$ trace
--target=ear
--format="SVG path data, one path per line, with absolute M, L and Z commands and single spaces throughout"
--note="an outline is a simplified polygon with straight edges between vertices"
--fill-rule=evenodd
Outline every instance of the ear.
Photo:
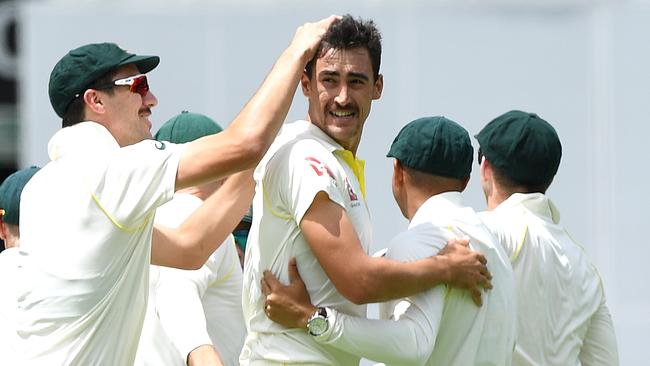
M 400 187 L 403 186 L 404 182 L 404 169 L 399 160 L 394 158 L 393 170 L 393 184 Z
M 2 241 L 6 241 L 7 236 L 8 236 L 6 224 L 2 221 L 0 221 L 0 238 Z M 6 243 L 5 244 L 6 246 Z
M 481 181 L 491 181 L 492 179 L 492 169 L 490 164 L 488 160 L 487 160 L 484 156 L 480 165 L 480 173 Z
M 311 81 L 306 72 L 303 72 L 300 83 L 302 83 L 301 84 L 303 95 L 308 98 L 311 92 Z
M 104 98 L 105 94 L 103 94 L 94 89 L 87 89 L 83 95 L 84 104 L 93 112 L 97 114 L 105 114 L 105 106 L 103 98 Z
M 383 88 L 383 76 L 384 75 L 380 74 L 375 82 L 374 87 L 373 96 L 373 100 L 376 100 L 380 98 L 382 94 Z

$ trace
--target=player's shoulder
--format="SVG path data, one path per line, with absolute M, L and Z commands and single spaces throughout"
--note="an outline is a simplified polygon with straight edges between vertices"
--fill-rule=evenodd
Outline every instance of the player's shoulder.
M 407 230 L 399 233 L 390 241 L 386 257 L 401 261 L 413 261 L 428 257 L 436 254 L 439 250 L 443 248 L 447 241 L 450 234 L 445 233 L 443 229 L 429 222 L 425 222 L 411 227 Z

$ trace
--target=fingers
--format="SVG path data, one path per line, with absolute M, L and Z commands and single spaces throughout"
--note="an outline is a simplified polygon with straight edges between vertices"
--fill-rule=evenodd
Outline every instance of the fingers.
M 276 277 L 269 270 L 265 270 L 263 273 L 263 281 L 265 281 L 271 291 L 278 286 L 282 285 Z
M 339 15 L 330 15 L 330 16 L 321 20 L 316 23 L 318 23 L 323 27 L 326 29 L 333 23 L 343 18 Z
M 484 265 L 488 264 L 487 263 L 487 259 L 482 254 L 478 253 L 477 254 L 477 260 Z
M 272 292 L 271 289 L 271 288 L 267 281 L 263 278 L 261 281 L 262 291 L 264 296 L 266 297 Z
M 295 258 L 291 258 L 288 265 L 288 272 L 290 284 L 291 284 L 298 281 L 302 281 L 301 277 L 297 268 L 297 263 Z
M 471 295 L 472 299 L 477 306 L 482 306 L 482 302 L 481 293 L 478 289 L 474 288 L 473 288 L 469 290 Z

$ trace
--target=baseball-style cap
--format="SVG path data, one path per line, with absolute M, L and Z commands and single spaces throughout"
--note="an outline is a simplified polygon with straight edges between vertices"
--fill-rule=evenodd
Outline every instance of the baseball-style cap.
M 95 43 L 85 45 L 70 51 L 58 61 L 51 73 L 49 81 L 49 95 L 52 106 L 59 117 L 63 117 L 70 103 L 81 94 L 96 80 L 115 68 L 129 64 L 134 64 L 143 74 L 153 70 L 159 63 L 161 59 L 157 56 L 140 56 L 128 52 L 113 43 Z
M 220 125 L 210 118 L 204 115 L 196 113 L 191 113 L 187 111 L 182 111 L 181 113 L 173 117 L 163 124 L 154 137 L 157 141 L 168 141 L 174 143 L 186 143 L 208 135 L 216 134 L 223 130 Z
M 555 130 L 551 125 L 536 114 L 517 110 L 512 110 L 496 118 L 489 123 L 475 136 L 479 143 L 481 152 L 491 164 L 500 169 L 505 175 L 519 183 L 528 184 L 542 184 L 550 182 L 558 170 L 562 153 L 562 147 L 558 136 Z
M 33 165 L 32 167 L 20 170 L 8 176 L 0 186 L 0 213 L 2 213 L 2 221 L 14 225 L 19 225 L 20 197 L 24 187 L 27 183 L 40 168 Z
M 465 178 L 470 176 L 473 158 L 473 150 L 468 132 L 457 123 L 441 116 L 427 117 L 414 120 L 403 127 L 394 140 L 386 157 L 394 157 L 403 165 L 419 171 L 440 176 L 455 178 Z

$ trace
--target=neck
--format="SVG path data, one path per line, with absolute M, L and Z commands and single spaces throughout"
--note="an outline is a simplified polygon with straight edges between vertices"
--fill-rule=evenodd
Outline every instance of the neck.
M 457 187 L 433 187 L 426 189 L 412 187 L 407 190 L 407 198 L 406 196 L 407 204 L 407 218 L 410 222 L 412 220 L 415 214 L 419 209 L 427 200 L 436 195 L 447 192 L 457 192 L 459 191 Z

